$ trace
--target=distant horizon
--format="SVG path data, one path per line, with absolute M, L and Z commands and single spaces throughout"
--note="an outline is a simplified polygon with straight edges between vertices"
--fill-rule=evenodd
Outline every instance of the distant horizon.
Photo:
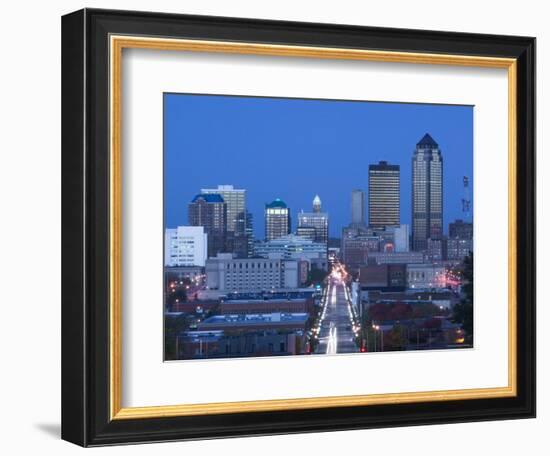
M 319 194 L 323 211 L 329 214 L 330 238 L 341 238 L 341 229 L 351 222 L 351 191 L 358 188 L 365 193 L 365 220 L 368 225 L 368 166 L 383 161 L 400 166 L 400 223 L 411 225 L 411 162 L 416 143 L 428 132 L 439 145 L 443 156 L 444 204 L 444 233 L 448 232 L 448 224 L 456 219 L 466 220 L 461 208 L 463 193 L 462 177 L 467 176 L 470 181 L 470 198 L 473 206 L 473 107 L 441 105 L 228 96 L 213 95 L 165 94 L 164 99 L 164 219 L 166 228 L 188 225 L 187 208 L 190 201 L 203 188 L 216 188 L 220 185 L 232 185 L 237 189 L 246 189 L 247 210 L 252 213 L 255 238 L 264 238 L 264 206 L 277 198 L 283 199 L 291 211 L 292 232 L 296 230 L 298 213 L 311 212 L 314 196 Z

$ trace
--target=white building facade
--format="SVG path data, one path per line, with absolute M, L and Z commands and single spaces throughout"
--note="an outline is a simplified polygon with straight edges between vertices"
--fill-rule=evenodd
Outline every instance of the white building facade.
M 209 258 L 206 262 L 207 287 L 212 290 L 218 290 L 222 292 L 242 292 L 265 291 L 276 289 L 295 289 L 299 287 L 299 261 L 275 258 L 236 259 L 230 254 L 219 254 L 215 258 Z
M 164 263 L 166 267 L 187 266 L 197 266 L 204 267 L 207 256 L 208 236 L 205 232 L 203 226 L 180 226 L 176 228 L 167 228 L 165 231 L 165 252 Z

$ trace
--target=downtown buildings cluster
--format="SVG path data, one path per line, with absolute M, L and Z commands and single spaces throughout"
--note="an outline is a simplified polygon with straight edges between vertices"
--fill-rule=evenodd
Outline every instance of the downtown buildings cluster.
M 351 191 L 351 222 L 341 229 L 341 239 L 329 239 L 329 214 L 323 211 L 320 196 L 314 195 L 311 210 L 297 212 L 294 232 L 291 210 L 283 200 L 276 198 L 264 207 L 265 232 L 263 239 L 254 239 L 253 218 L 246 204 L 246 190 L 227 185 L 201 189 L 188 203 L 188 225 L 165 229 L 165 309 L 167 318 L 185 316 L 185 323 L 175 340 L 166 343 L 176 345 L 171 359 L 212 357 L 279 355 L 312 353 L 310 330 L 319 308 L 325 279 L 333 262 L 341 262 L 353 278 L 350 287 L 354 307 L 365 323 L 374 324 L 368 310 L 382 303 L 390 307 L 400 303 L 425 309 L 432 318 L 434 308 L 441 314 L 439 336 L 447 341 L 447 327 L 453 338 L 460 329 L 444 317 L 459 300 L 458 290 L 462 282 L 453 270 L 473 249 L 473 226 L 471 222 L 458 220 L 449 224 L 448 235 L 443 232 L 443 157 L 438 145 L 427 133 L 417 144 L 412 156 L 411 225 L 401 223 L 401 166 L 383 161 L 368 166 L 368 192 L 358 189 Z M 422 339 L 418 334 L 426 316 L 417 312 L 417 319 L 409 324 L 417 330 L 417 347 L 435 344 L 432 336 Z M 394 324 L 380 321 L 376 326 L 390 330 Z
M 165 229 L 165 307 L 166 323 L 169 327 L 177 318 L 182 322 L 173 333 L 168 329 L 165 344 L 170 359 L 301 354 L 308 350 L 308 329 L 321 293 L 320 284 L 328 271 L 328 214 L 322 211 L 320 198 L 316 195 L 313 199 L 311 211 L 301 211 L 297 216 L 297 229 L 292 233 L 291 210 L 279 197 L 264 206 L 265 236 L 260 240 L 254 239 L 253 218 L 246 206 L 246 190 L 229 185 L 220 185 L 214 189 L 202 189 L 188 204 L 188 225 Z M 318 287 L 312 287 L 314 276 L 318 278 Z
M 203 189 L 188 203 L 188 225 L 165 229 L 165 267 L 170 268 L 188 269 L 191 273 L 199 268 L 206 268 L 207 289 L 223 292 L 243 292 L 268 290 L 280 288 L 293 289 L 305 284 L 312 269 L 328 270 L 327 256 L 329 235 L 328 214 L 322 211 L 319 195 L 314 197 L 311 212 L 301 211 L 297 217 L 298 223 L 295 233 L 291 232 L 291 213 L 285 202 L 278 198 L 265 205 L 264 211 L 265 223 L 265 237 L 262 241 L 254 239 L 252 214 L 246 209 L 246 190 L 235 188 L 231 185 L 220 185 L 215 189 Z M 268 264 L 265 259 L 271 260 Z
M 449 224 L 448 236 L 443 233 L 443 157 L 438 145 L 428 133 L 417 144 L 412 158 L 411 225 L 400 223 L 401 204 L 400 166 L 383 161 L 369 166 L 368 193 L 368 224 L 365 218 L 366 197 L 364 192 L 359 189 L 351 191 L 351 223 L 342 229 L 341 248 L 341 258 L 348 268 L 355 271 L 362 266 L 379 264 L 426 264 L 443 265 L 454 262 L 459 262 L 473 250 L 473 224 L 467 220 L 457 220 Z

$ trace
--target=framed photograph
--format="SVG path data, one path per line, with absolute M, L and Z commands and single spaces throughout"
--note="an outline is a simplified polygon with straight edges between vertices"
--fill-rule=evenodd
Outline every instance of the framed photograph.
M 62 438 L 82 446 L 535 417 L 535 38 L 86 9 L 62 17 L 63 274 L 62 295 Z

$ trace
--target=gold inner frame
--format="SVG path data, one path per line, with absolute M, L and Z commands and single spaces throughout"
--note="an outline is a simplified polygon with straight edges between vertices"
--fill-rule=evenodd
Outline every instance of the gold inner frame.
M 517 161 L 516 123 L 517 117 L 517 63 L 516 59 L 477 56 L 398 52 L 336 48 L 176 39 L 111 35 L 110 40 L 110 261 L 110 410 L 111 419 L 151 418 L 249 412 L 403 403 L 509 397 L 517 395 L 517 338 L 516 329 L 517 307 L 516 271 L 517 267 L 517 203 L 516 199 Z M 149 49 L 165 51 L 187 51 L 296 57 L 307 58 L 369 61 L 498 68 L 507 69 L 508 75 L 508 271 L 508 385 L 503 387 L 380 394 L 285 399 L 162 406 L 134 407 L 122 407 L 122 338 L 121 334 L 122 322 L 122 206 L 122 147 L 121 143 L 122 111 L 121 97 L 122 93 L 122 50 L 128 48 Z

